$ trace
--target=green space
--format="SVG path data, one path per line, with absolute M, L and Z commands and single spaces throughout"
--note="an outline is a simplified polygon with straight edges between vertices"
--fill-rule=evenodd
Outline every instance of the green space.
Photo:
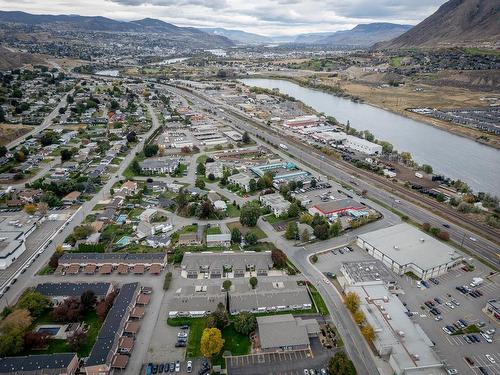
M 263 231 L 258 227 L 247 227 L 242 225 L 239 221 L 234 221 L 236 222 L 231 222 L 226 224 L 231 231 L 234 227 L 235 228 L 239 229 L 243 236 L 248 233 L 250 232 L 254 233 L 257 237 L 258 241 L 259 240 L 263 239 L 268 237 L 267 236 L 264 231 Z
M 467 48 L 466 47 L 465 52 L 472 55 L 485 55 L 500 56 L 500 51 L 498 50 L 487 49 L 471 47 L 472 48 Z
M 329 315 L 329 312 L 325 302 L 320 294 L 314 286 L 310 284 L 308 286 L 310 294 L 317 309 L 320 314 L 325 316 Z
M 171 326 L 176 326 L 189 325 L 190 328 L 186 350 L 186 358 L 197 358 L 202 356 L 200 349 L 201 336 L 206 325 L 206 318 L 169 318 L 166 323 Z
M 173 177 L 182 177 L 187 170 L 188 166 L 186 164 L 181 163 L 178 167 L 175 172 L 170 175 Z
M 232 204 L 228 204 L 226 212 L 226 215 L 231 218 L 235 218 L 240 217 L 240 209 L 238 209 L 238 207 Z
M 47 264 L 39 270 L 38 275 L 50 275 L 54 273 L 55 271 L 55 269 L 51 267 Z
M 208 158 L 208 155 L 204 154 L 200 155 L 196 160 L 197 165 L 199 163 L 205 163 Z
M 276 217 L 274 214 L 270 214 L 266 216 L 264 216 L 264 219 L 271 224 L 274 224 L 279 223 L 287 220 L 280 217 Z
M 206 234 L 209 235 L 221 234 L 222 233 L 220 227 L 218 226 L 212 226 L 206 229 Z
M 401 65 L 402 59 L 404 58 L 400 57 L 393 57 L 392 59 L 391 57 L 390 64 L 394 67 L 400 67 Z

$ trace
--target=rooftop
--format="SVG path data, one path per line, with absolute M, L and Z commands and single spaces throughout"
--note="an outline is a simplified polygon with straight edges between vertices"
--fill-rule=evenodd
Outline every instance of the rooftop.
M 102 282 L 90 283 L 84 282 L 78 283 L 64 282 L 59 283 L 48 283 L 38 284 L 35 291 L 49 297 L 64 296 L 71 296 L 78 297 L 82 295 L 85 291 L 92 291 L 97 296 L 105 296 L 109 290 L 111 285 L 110 283 Z
M 76 357 L 76 353 L 62 353 L 58 354 L 32 355 L 0 358 L 0 373 L 17 373 L 36 372 L 46 374 L 60 374 L 64 372 L 60 369 L 66 369 L 72 361 Z
M 342 271 L 351 279 L 353 283 L 364 283 L 378 281 L 382 281 L 388 283 L 394 282 L 395 280 L 394 276 L 380 260 L 376 259 L 372 260 L 356 261 L 342 263 Z
M 306 326 L 301 324 L 299 325 L 296 319 L 290 314 L 283 314 L 285 315 L 262 316 L 257 318 L 260 342 L 262 349 L 282 347 L 304 345 L 309 345 L 309 337 Z

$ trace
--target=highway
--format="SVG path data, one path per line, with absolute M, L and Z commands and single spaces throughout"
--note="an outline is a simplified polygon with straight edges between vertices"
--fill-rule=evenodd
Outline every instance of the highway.
M 393 208 L 419 223 L 427 222 L 436 227 L 443 228 L 444 224 L 450 227 L 445 229 L 450 233 L 451 240 L 457 244 L 461 245 L 472 254 L 488 262 L 496 268 L 500 268 L 500 253 L 499 246 L 487 239 L 481 237 L 472 232 L 444 219 L 438 215 L 377 186 L 360 178 L 353 177 L 351 173 L 347 172 L 312 149 L 305 151 L 303 147 L 298 147 L 290 142 L 285 141 L 284 138 L 268 130 L 263 129 L 262 125 L 231 107 L 207 97 L 197 92 L 194 94 L 189 91 L 168 85 L 169 90 L 179 95 L 187 96 L 193 101 L 197 101 L 214 110 L 218 107 L 224 107 L 224 116 L 229 118 L 237 128 L 262 138 L 266 141 L 275 145 L 283 143 L 287 146 L 287 152 L 293 157 L 307 164 L 323 174 L 332 177 L 337 180 L 347 183 L 352 180 L 356 180 L 358 190 L 368 190 L 368 198 L 372 198 L 384 204 Z M 240 120 L 245 117 L 245 121 Z
M 6 145 L 7 148 L 10 149 L 17 146 L 26 140 L 28 137 L 33 136 L 41 132 L 47 128 L 51 125 L 54 118 L 59 115 L 59 109 L 67 105 L 67 96 L 74 94 L 74 88 L 67 93 L 63 96 L 58 104 L 45 118 L 42 124 L 35 126 L 33 130 L 14 140 Z
M 127 155 L 120 164 L 118 169 L 92 198 L 81 205 L 72 218 L 63 225 L 60 231 L 55 233 L 47 247 L 43 249 L 44 245 L 40 246 L 39 250 L 33 252 L 33 256 L 26 260 L 16 261 L 8 268 L 11 272 L 11 276 L 1 287 L 9 285 L 15 277 L 17 280 L 15 284 L 11 285 L 9 290 L 0 300 L 0 311 L 4 307 L 11 301 L 16 301 L 24 289 L 29 285 L 30 281 L 38 270 L 46 264 L 55 250 L 57 245 L 63 243 L 66 237 L 71 234 L 74 228 L 82 223 L 85 218 L 92 210 L 97 203 L 109 197 L 112 186 L 121 179 L 124 171 L 134 158 L 136 153 L 142 150 L 145 141 L 160 125 L 157 117 L 151 105 L 147 104 L 152 120 L 152 127 L 148 132 L 141 136 L 141 140 Z M 22 269 L 33 259 L 35 260 L 29 267 L 26 272 L 22 273 Z M 35 257 L 38 251 L 43 251 L 36 259 Z

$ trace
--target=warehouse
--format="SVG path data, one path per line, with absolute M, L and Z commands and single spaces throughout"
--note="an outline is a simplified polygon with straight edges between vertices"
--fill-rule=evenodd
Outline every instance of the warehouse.
M 25 241 L 25 236 L 24 232 L 20 231 L 0 231 L 0 270 L 3 270 L 9 267 L 12 263 L 16 259 L 26 250 Z
M 368 215 L 368 209 L 365 205 L 350 198 L 341 199 L 331 200 L 319 203 L 309 208 L 308 212 L 312 215 L 317 213 L 322 216 L 335 219 L 339 216 L 346 214 L 353 214 L 356 212 L 367 212 L 364 214 Z M 357 215 L 351 215 L 354 216 L 359 216 Z
M 459 254 L 451 247 L 445 244 L 421 231 L 407 224 L 404 223 L 357 236 L 357 244 L 375 258 L 380 260 L 390 269 L 398 275 L 402 275 L 410 272 L 424 280 L 444 274 L 451 268 L 462 262 L 463 257 Z
M 364 139 L 349 135 L 347 135 L 346 141 L 345 145 L 349 148 L 353 150 L 358 151 L 370 155 L 376 155 L 382 153 L 382 146 L 378 144 L 368 141 Z

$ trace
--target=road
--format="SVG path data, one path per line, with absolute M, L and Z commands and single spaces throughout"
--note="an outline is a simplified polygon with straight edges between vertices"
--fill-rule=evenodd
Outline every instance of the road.
M 4 285 L 8 285 L 12 279 L 17 278 L 17 282 L 10 287 L 10 289 L 0 301 L 0 310 L 8 304 L 8 301 L 15 301 L 26 287 L 39 269 L 48 262 L 57 245 L 63 243 L 66 237 L 71 234 L 74 228 L 82 223 L 85 218 L 92 210 L 97 203 L 109 197 L 112 186 L 121 179 L 124 171 L 134 158 L 136 153 L 142 150 L 145 141 L 160 125 L 159 121 L 150 104 L 147 104 L 152 120 L 152 126 L 150 130 L 140 138 L 143 139 L 130 151 L 120 164 L 117 172 L 113 174 L 97 193 L 88 201 L 82 204 L 71 220 L 67 221 L 60 232 L 56 234 L 49 245 L 27 270 L 27 271 L 21 274 L 21 271 L 24 266 L 25 262 L 14 262 L 11 267 L 15 267 L 11 277 Z M 32 253 L 36 256 L 36 250 Z
M 427 222 L 436 227 L 443 228 L 443 224 L 449 225 L 446 229 L 450 234 L 450 239 L 457 244 L 461 245 L 471 253 L 499 268 L 500 264 L 500 249 L 495 243 L 483 238 L 468 230 L 460 227 L 432 212 L 361 179 L 356 179 L 359 190 L 367 190 L 370 198 L 374 198 L 387 206 L 391 206 L 403 214 L 420 223 Z M 222 103 L 218 103 L 202 94 L 198 93 L 195 95 L 190 92 L 174 87 L 168 86 L 168 89 L 178 95 L 183 95 L 214 110 L 218 107 L 225 107 L 224 116 L 230 118 L 232 122 L 230 125 L 254 135 L 258 135 L 266 141 L 276 144 L 284 143 L 288 146 L 287 153 L 293 157 L 311 166 L 322 173 L 338 180 L 346 182 L 353 180 L 353 176 L 340 169 L 334 164 L 324 159 L 324 156 L 316 154 L 315 151 L 306 152 L 301 148 L 286 142 L 280 137 L 270 132 L 263 131 L 262 127 L 257 127 L 254 119 L 248 118 L 245 122 L 240 119 L 246 115 Z M 234 116 L 232 112 L 237 113 L 238 117 Z
M 59 109 L 67 105 L 67 96 L 74 94 L 74 89 L 72 89 L 62 97 L 58 105 L 47 115 L 42 123 L 29 132 L 7 144 L 6 147 L 10 149 L 17 146 L 22 143 L 26 139 L 35 135 L 41 132 L 47 128 L 51 125 L 54 118 L 59 115 Z

